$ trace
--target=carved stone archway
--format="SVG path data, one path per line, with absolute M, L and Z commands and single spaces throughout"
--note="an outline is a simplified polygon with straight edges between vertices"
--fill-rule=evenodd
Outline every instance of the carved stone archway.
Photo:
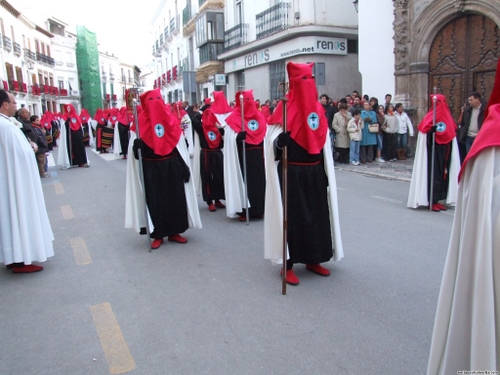
M 395 59 L 396 93 L 394 101 L 402 101 L 412 114 L 414 122 L 418 123 L 428 110 L 429 74 L 429 62 L 431 46 L 436 36 L 444 26 L 453 20 L 469 13 L 483 15 L 488 17 L 500 27 L 500 0 L 434 0 L 411 22 L 414 17 L 414 0 L 394 0 Z

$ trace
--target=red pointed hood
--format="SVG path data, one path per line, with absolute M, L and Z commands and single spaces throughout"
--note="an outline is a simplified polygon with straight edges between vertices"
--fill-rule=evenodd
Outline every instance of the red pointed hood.
M 53 117 L 51 113 L 49 112 L 45 112 L 42 116 L 40 120 L 40 122 L 41 126 L 47 129 L 51 129 L 52 125 L 51 122 L 53 119 Z
M 145 92 L 140 96 L 142 111 L 139 117 L 140 135 L 142 139 L 148 147 L 152 148 L 156 155 L 164 156 L 172 152 L 178 143 L 182 133 L 179 120 L 171 114 L 173 113 L 167 111 L 159 88 Z
M 82 122 L 83 123 L 87 123 L 89 121 L 90 117 L 88 111 L 84 108 L 83 107 L 80 113 L 80 118 Z
M 208 144 L 211 149 L 218 148 L 222 140 L 222 137 L 216 125 L 217 124 L 217 120 L 210 106 L 205 106 L 203 111 L 202 118 L 202 128 L 206 139 Z
M 224 92 L 220 91 L 215 91 L 214 93 L 213 91 L 214 100 L 211 106 L 212 110 L 214 114 L 225 114 L 230 112 L 234 109 L 230 107 L 224 94 Z
M 418 130 L 423 133 L 428 133 L 433 125 L 433 116 L 434 110 L 433 105 L 435 96 L 436 100 L 436 123 L 437 127 L 436 136 L 436 143 L 441 144 L 446 144 L 450 142 L 455 138 L 457 126 L 452 117 L 444 95 L 438 94 L 433 94 L 429 97 L 432 104 L 431 108 L 418 126 Z
M 109 120 L 113 125 L 117 122 L 120 115 L 120 112 L 118 108 L 114 107 L 109 110 L 110 115 L 109 116 Z
M 485 111 L 485 119 L 472 145 L 472 146 L 463 163 L 461 169 L 459 176 L 459 180 L 464 172 L 469 160 L 473 159 L 485 149 L 491 147 L 500 146 L 500 60 L 498 60 L 495 82 L 488 105 Z
M 177 102 L 173 104 L 173 106 L 172 111 L 174 115 L 175 116 L 180 119 L 182 119 L 187 113 L 182 106 L 182 102 Z
M 244 130 L 248 133 L 245 142 L 252 145 L 260 144 L 264 139 L 267 129 L 267 124 L 265 119 L 261 112 L 257 110 L 253 96 L 253 90 L 248 90 L 241 92 L 237 92 L 235 96 L 236 100 L 236 107 L 226 119 L 226 123 L 236 132 L 242 132 L 242 111 L 240 101 L 240 94 L 243 95 Z
M 82 125 L 81 120 L 75 109 L 72 104 L 67 104 L 66 106 L 67 116 L 67 120 L 69 120 L 70 128 L 75 131 L 80 129 Z
M 328 129 L 328 124 L 324 113 L 324 109 L 319 101 L 315 81 L 313 74 L 313 63 L 307 64 L 297 64 L 290 61 L 287 65 L 290 92 L 287 95 L 288 100 L 287 105 L 287 129 L 290 133 L 291 138 L 294 140 L 310 154 L 318 154 L 325 145 Z M 271 120 L 275 122 L 278 117 L 282 122 L 281 115 L 281 106 L 278 105 L 275 111 L 279 114 Z
M 106 116 L 104 112 L 101 108 L 98 108 L 96 111 L 94 118 L 94 120 L 98 122 L 98 124 L 103 125 L 107 124 L 106 123 Z

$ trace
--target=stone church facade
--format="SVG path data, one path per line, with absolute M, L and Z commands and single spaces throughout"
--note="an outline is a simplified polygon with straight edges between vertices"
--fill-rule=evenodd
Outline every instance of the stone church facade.
M 419 121 L 429 109 L 430 103 L 429 96 L 434 92 L 445 94 L 455 121 L 459 118 L 461 109 L 471 91 L 479 91 L 487 101 L 490 96 L 494 81 L 496 67 L 500 53 L 500 0 L 394 0 L 394 22 L 395 94 L 393 102 L 402 102 L 412 115 L 415 121 Z

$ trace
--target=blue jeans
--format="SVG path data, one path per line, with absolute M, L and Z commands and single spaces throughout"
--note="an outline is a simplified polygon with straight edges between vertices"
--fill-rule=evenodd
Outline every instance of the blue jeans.
M 351 140 L 350 143 L 350 162 L 355 162 L 353 161 L 359 162 L 359 161 L 360 141 L 355 141 Z
M 466 153 L 469 153 L 470 149 L 471 148 L 473 143 L 475 139 L 475 138 L 467 136 L 466 137 L 466 143 L 465 141 L 466 149 Z
M 381 134 L 377 134 L 377 150 L 380 151 L 381 151 L 383 147 L 383 143 L 382 136 Z
M 406 149 L 408 141 L 408 133 L 402 134 L 397 133 L 397 148 L 400 149 Z

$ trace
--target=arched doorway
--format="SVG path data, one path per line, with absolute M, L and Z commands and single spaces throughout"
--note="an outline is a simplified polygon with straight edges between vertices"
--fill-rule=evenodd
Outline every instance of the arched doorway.
M 429 94 L 433 93 L 435 89 L 446 96 L 454 119 L 459 119 L 461 109 L 471 91 L 479 91 L 485 100 L 489 99 L 494 84 L 496 65 L 500 56 L 500 31 L 498 26 L 488 17 L 476 14 L 469 14 L 452 21 L 443 27 L 436 36 L 431 47 L 429 61 Z

